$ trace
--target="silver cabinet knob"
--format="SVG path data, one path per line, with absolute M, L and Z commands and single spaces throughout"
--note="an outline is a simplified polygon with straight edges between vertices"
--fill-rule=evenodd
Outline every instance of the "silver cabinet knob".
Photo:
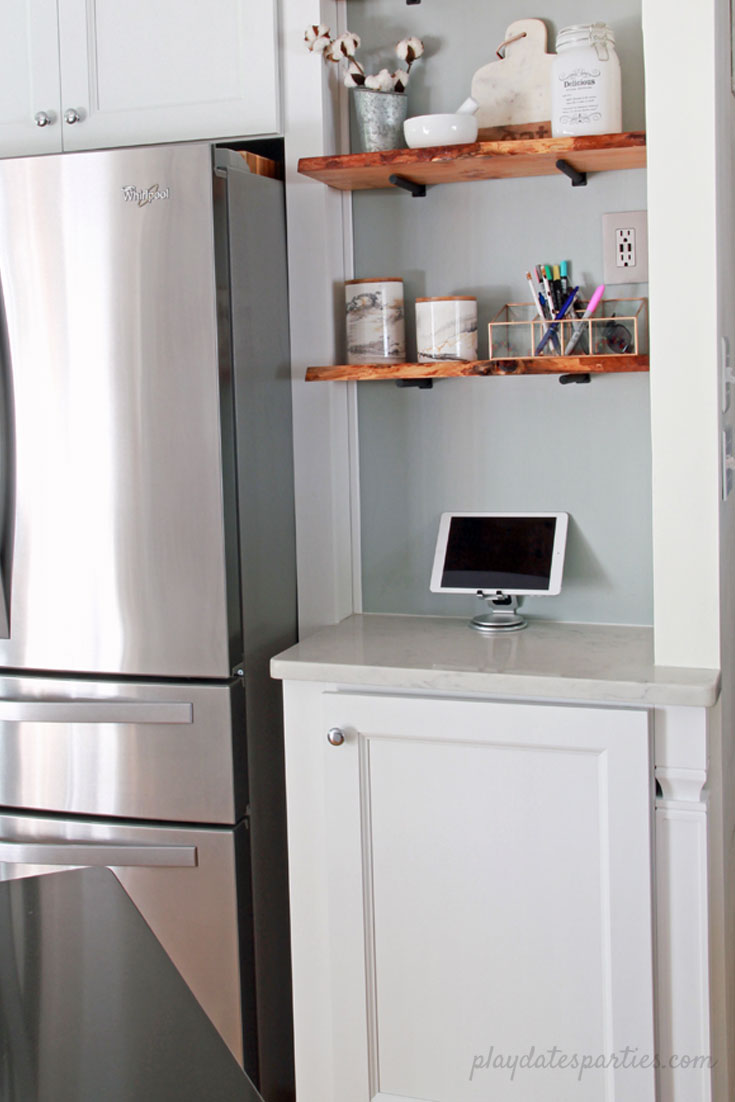
M 80 113 L 74 109 L 68 109 L 64 114 L 64 120 L 67 124 L 71 125 L 76 123 L 80 121 L 81 119 Z
M 39 127 L 44 127 L 51 124 L 52 120 L 49 114 L 43 111 L 39 111 L 34 117 L 35 124 Z
M 343 732 L 340 728 L 335 727 L 328 729 L 327 736 L 328 742 L 333 746 L 337 747 L 342 745 L 345 741 L 345 737 Z

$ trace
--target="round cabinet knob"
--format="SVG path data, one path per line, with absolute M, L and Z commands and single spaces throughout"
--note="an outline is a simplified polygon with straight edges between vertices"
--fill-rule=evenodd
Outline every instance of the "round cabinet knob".
M 67 124 L 71 125 L 79 122 L 81 117 L 78 111 L 74 109 L 68 109 L 64 114 L 64 120 Z
M 342 745 L 345 741 L 345 736 L 343 732 L 340 728 L 335 727 L 328 729 L 327 736 L 328 742 L 333 746 L 337 747 Z
M 49 114 L 45 112 L 41 111 L 36 113 L 34 117 L 35 124 L 39 127 L 45 127 L 51 124 L 51 118 Z

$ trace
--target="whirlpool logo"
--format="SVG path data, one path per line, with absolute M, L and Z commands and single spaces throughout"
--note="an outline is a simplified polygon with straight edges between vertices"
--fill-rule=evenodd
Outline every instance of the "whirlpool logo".
M 168 200 L 170 197 L 170 191 L 169 187 L 162 188 L 157 184 L 147 188 L 139 188 L 133 185 L 127 185 L 122 188 L 123 197 L 125 202 L 134 202 L 140 207 L 146 206 L 157 200 Z

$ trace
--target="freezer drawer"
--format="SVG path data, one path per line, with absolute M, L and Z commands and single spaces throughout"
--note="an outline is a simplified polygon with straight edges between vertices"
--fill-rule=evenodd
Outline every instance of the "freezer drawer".
M 213 685 L 109 682 L 24 676 L 0 677 L 0 805 L 17 809 L 164 821 L 233 824 L 244 815 L 247 799 L 245 743 L 244 691 L 240 681 Z
M 0 881 L 34 876 L 87 865 L 107 865 L 116 875 L 238 1061 L 254 1074 L 255 1051 L 254 1002 L 252 971 L 249 954 L 241 961 L 238 941 L 250 924 L 248 831 L 244 823 L 233 829 L 144 826 L 135 824 L 56 819 L 10 814 L 0 816 Z M 127 965 L 121 953 L 120 969 Z

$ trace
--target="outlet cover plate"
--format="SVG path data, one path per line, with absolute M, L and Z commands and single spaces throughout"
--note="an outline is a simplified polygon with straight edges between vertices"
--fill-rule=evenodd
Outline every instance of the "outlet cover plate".
M 603 260 L 603 281 L 606 285 L 613 284 L 644 283 L 648 281 L 647 210 L 608 213 L 602 214 Z M 626 239 L 630 237 L 631 230 L 634 243 L 635 265 L 619 266 L 617 254 L 619 237 L 618 231 L 623 231 Z

